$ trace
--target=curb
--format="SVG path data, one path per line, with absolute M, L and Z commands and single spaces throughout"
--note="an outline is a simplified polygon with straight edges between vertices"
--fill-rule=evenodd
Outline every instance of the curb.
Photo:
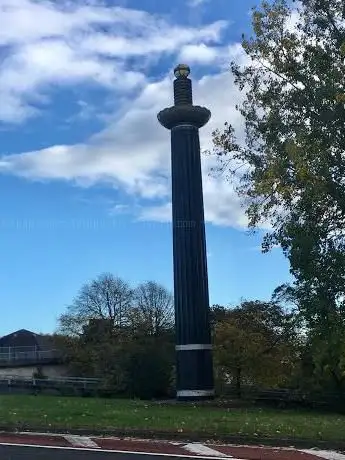
M 86 428 L 71 429 L 64 427 L 28 426 L 24 425 L 18 426 L 0 426 L 0 432 L 10 434 L 27 433 L 58 434 L 62 433 L 79 436 L 98 437 L 109 437 L 142 439 L 168 441 L 174 440 L 185 442 L 191 442 L 206 441 L 216 443 L 221 442 L 231 444 L 254 446 L 283 447 L 288 447 L 302 449 L 316 448 L 328 450 L 329 449 L 341 451 L 345 452 L 345 440 L 331 441 L 289 438 L 280 438 L 253 436 L 239 436 L 216 434 L 217 433 L 193 432 L 189 433 L 148 430 L 103 428 L 103 430 L 98 429 Z

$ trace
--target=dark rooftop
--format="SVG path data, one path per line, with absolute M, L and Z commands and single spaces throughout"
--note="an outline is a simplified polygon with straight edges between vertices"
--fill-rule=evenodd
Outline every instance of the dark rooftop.
M 48 336 L 37 334 L 33 332 L 23 329 L 22 329 L 7 335 L 0 338 L 0 348 L 7 347 L 37 347 L 37 349 L 42 349 L 53 346 L 52 338 Z

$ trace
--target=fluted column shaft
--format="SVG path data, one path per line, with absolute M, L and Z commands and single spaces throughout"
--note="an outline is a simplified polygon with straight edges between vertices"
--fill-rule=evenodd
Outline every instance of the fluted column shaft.
M 175 316 L 176 330 L 177 398 L 181 400 L 189 400 L 208 399 L 214 397 L 213 370 L 209 313 L 209 300 L 203 196 L 199 136 L 199 129 L 207 123 L 211 115 L 209 110 L 203 107 L 193 105 L 192 92 L 192 82 L 188 77 L 190 70 L 187 65 L 180 65 L 175 69 L 174 94 L 174 106 L 162 110 L 158 115 L 158 120 L 163 126 L 171 131 L 172 199 L 174 281 Z
M 208 398 L 213 395 L 213 378 L 211 340 L 209 324 L 209 301 L 206 248 L 203 199 L 199 136 L 198 130 L 195 126 L 182 124 L 175 127 L 171 130 L 172 166 L 172 188 L 173 234 L 174 280 L 176 333 L 177 371 L 177 395 L 179 399 L 191 399 Z

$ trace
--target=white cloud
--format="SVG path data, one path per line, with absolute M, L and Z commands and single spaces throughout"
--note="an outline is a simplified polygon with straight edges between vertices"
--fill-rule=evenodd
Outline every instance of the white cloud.
M 205 220 L 210 223 L 223 226 L 229 226 L 240 229 L 247 227 L 248 220 L 245 215 L 238 198 L 230 184 L 204 175 L 203 181 L 205 213 Z M 170 222 L 172 213 L 171 203 L 169 202 L 158 206 L 149 206 L 142 208 L 139 216 L 139 220 L 147 221 Z
M 166 26 L 163 22 L 159 28 L 153 28 L 153 30 L 147 30 L 145 36 L 132 38 L 117 36 L 111 36 L 103 34 L 99 34 L 91 36 L 82 42 L 82 47 L 85 51 L 112 56 L 120 57 L 141 56 L 144 54 L 159 53 L 170 53 L 175 51 L 187 43 L 194 42 L 198 42 L 201 40 L 206 43 L 219 41 L 220 34 L 227 24 L 226 21 L 219 21 L 200 29 L 188 28 L 184 28 L 177 26 L 170 27 L 163 31 Z
M 156 116 L 158 111 L 172 103 L 172 74 L 153 80 L 133 68 L 127 61 L 128 56 L 142 57 L 140 62 L 146 62 L 147 54 L 161 56 L 168 53 L 175 57 L 180 54 L 199 64 L 213 63 L 212 72 L 193 82 L 195 103 L 209 107 L 212 112 L 211 122 L 200 132 L 202 149 L 210 148 L 212 144 L 212 131 L 228 120 L 243 134 L 242 121 L 234 105 L 242 99 L 229 71 L 223 71 L 223 64 L 233 58 L 243 62 L 245 58 L 238 44 L 222 45 L 219 41 L 225 23 L 219 22 L 196 29 L 169 24 L 164 20 L 140 11 L 100 6 L 95 1 L 86 6 L 79 1 L 57 5 L 43 1 L 39 3 L 28 0 L 2 0 L 0 4 L 0 43 L 4 43 L 11 51 L 0 67 L 0 119 L 11 121 L 25 118 L 37 110 L 32 101 L 49 96 L 50 85 L 75 85 L 83 80 L 121 94 L 121 103 L 102 131 L 81 143 L 73 145 L 58 145 L 14 155 L 3 155 L 0 159 L 0 171 L 37 181 L 65 180 L 85 188 L 101 182 L 141 200 L 140 206 L 132 207 L 137 219 L 167 222 L 171 217 L 170 192 L 170 133 L 159 125 Z M 222 178 L 211 177 L 209 173 L 215 158 L 203 156 L 202 163 L 204 178 L 205 212 L 207 222 L 240 228 L 246 225 L 243 209 L 231 185 Z M 111 213 L 128 212 L 123 206 L 114 205 Z M 40 13 L 44 19 L 43 28 L 37 27 L 35 19 Z M 109 32 L 102 32 L 95 25 L 109 27 Z M 5 11 L 7 15 L 6 22 L 1 14 Z M 18 33 L 23 26 L 23 35 Z M 12 24 L 13 31 L 6 25 Z M 199 58 L 191 58 L 199 53 Z
M 157 112 L 171 103 L 172 88 L 170 78 L 166 78 L 161 81 L 147 84 L 132 104 L 127 107 L 122 116 L 84 144 L 52 146 L 46 149 L 1 157 L 0 169 L 33 180 L 49 180 L 56 179 L 76 182 L 82 186 L 89 186 L 101 181 L 124 190 L 129 194 L 148 199 L 163 200 L 161 205 L 142 207 L 138 218 L 145 220 L 168 221 L 171 215 L 169 200 L 170 190 L 170 133 L 159 125 L 156 116 Z M 229 71 L 211 76 L 206 76 L 198 81 L 194 81 L 195 99 L 196 103 L 208 106 L 213 113 L 211 121 L 201 132 L 202 149 L 211 148 L 211 133 L 217 126 L 221 126 L 225 120 L 229 120 L 241 131 L 241 120 L 233 106 L 241 98 L 233 84 Z M 246 220 L 238 199 L 230 184 L 223 179 L 209 176 L 210 169 L 214 164 L 215 158 L 203 156 L 202 161 L 204 176 L 205 213 L 207 221 L 217 224 L 241 227 L 246 225 Z M 224 106 L 224 93 L 228 94 L 229 99 L 232 103 Z
M 188 3 L 190 7 L 195 8 L 201 6 L 203 4 L 204 4 L 210 0 L 189 0 L 189 2 Z
M 146 207 L 142 208 L 140 214 L 139 212 L 138 220 L 145 221 L 169 222 L 171 222 L 172 218 L 172 206 L 170 201 L 161 205 Z
M 89 2 L 80 0 L 73 2 L 65 0 L 58 2 L 27 0 L 0 0 L 0 49 L 2 57 L 0 65 L 0 122 L 19 122 L 37 113 L 37 105 L 50 101 L 46 96 L 50 87 L 57 85 L 73 85 L 84 82 L 103 86 L 112 91 L 124 92 L 142 88 L 146 82 L 146 65 L 154 55 L 172 54 L 185 45 L 203 43 L 218 43 L 222 31 L 228 24 L 224 21 L 219 21 L 197 28 L 170 24 L 167 20 L 142 11 L 120 7 L 108 7 L 100 0 Z M 127 61 L 133 56 L 143 59 L 140 68 L 136 69 Z
M 209 64 L 216 60 L 217 56 L 217 48 L 208 46 L 204 43 L 200 44 L 194 45 L 187 45 L 183 47 L 180 53 L 179 61 L 184 62 L 194 63 L 196 62 L 204 64 Z
M 57 145 L 41 150 L 26 152 L 22 154 L 3 156 L 0 164 L 0 168 L 7 172 L 11 171 L 16 174 L 34 180 L 45 180 L 58 179 L 72 181 L 84 186 L 89 186 L 101 181 L 112 184 L 117 187 L 123 187 L 127 193 L 136 194 L 146 198 L 166 196 L 169 192 L 165 178 L 161 175 L 167 165 L 168 151 L 165 146 L 168 135 L 158 124 L 156 113 L 163 106 L 159 102 L 158 96 L 163 97 L 163 104 L 168 104 L 169 84 L 168 79 L 161 82 L 148 84 L 139 95 L 137 99 L 117 121 L 110 124 L 106 129 L 89 139 L 87 143 L 72 145 Z
M 112 215 L 125 214 L 132 211 L 131 210 L 128 204 L 121 204 L 119 203 L 112 206 L 111 213 Z
M 188 62 L 189 64 L 210 65 L 215 65 L 218 67 L 228 68 L 230 60 L 235 60 L 242 63 L 247 59 L 242 47 L 239 43 L 226 46 L 215 46 L 211 44 L 199 43 L 201 44 L 188 44 L 183 46 L 180 51 L 178 60 L 181 62 Z

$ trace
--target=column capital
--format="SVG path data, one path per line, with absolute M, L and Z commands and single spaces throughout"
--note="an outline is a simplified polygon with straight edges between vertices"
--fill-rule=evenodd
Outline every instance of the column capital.
M 185 124 L 189 124 L 199 128 L 203 127 L 209 120 L 211 116 L 211 112 L 207 108 L 199 106 L 187 105 L 179 105 L 166 108 L 159 112 L 157 118 L 161 125 L 170 130 L 175 127 L 179 125 Z

